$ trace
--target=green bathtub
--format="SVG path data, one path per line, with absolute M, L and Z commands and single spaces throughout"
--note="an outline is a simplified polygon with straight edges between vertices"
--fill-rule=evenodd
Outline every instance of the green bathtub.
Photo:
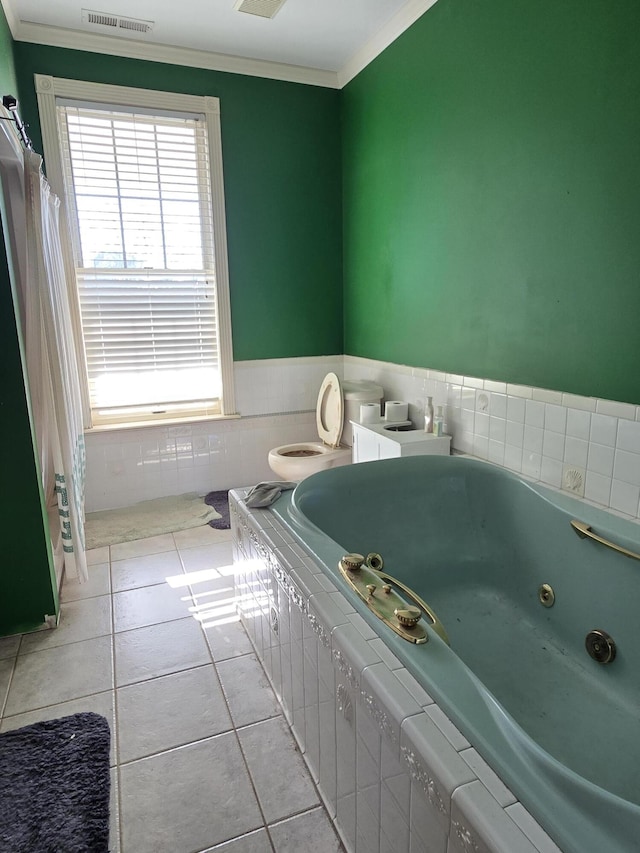
M 274 506 L 274 512 L 307 547 L 352 602 L 510 788 L 566 853 L 629 853 L 640 850 L 640 562 L 592 539 L 578 537 L 570 521 L 584 522 L 601 538 L 640 554 L 640 526 L 561 493 L 524 480 L 490 464 L 463 457 L 418 456 L 336 468 L 310 476 Z M 428 602 L 448 631 L 450 647 L 432 632 L 426 645 L 407 643 L 378 620 L 346 585 L 336 565 L 344 552 L 380 553 L 386 570 Z M 587 653 L 585 640 L 594 630 L 606 632 L 615 642 L 615 660 L 599 663 Z M 541 585 L 550 585 L 556 599 L 550 608 L 541 602 Z

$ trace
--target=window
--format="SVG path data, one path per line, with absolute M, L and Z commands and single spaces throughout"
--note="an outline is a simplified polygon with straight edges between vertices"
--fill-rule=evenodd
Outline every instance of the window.
M 56 175 L 63 188 L 72 246 L 68 249 L 77 285 L 78 321 L 84 348 L 87 405 L 93 425 L 233 414 L 232 363 L 218 100 L 48 78 L 36 77 L 49 179 L 57 192 Z

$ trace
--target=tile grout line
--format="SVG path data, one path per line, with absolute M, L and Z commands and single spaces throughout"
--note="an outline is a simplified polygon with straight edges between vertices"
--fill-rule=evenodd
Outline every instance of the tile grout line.
M 105 694 L 114 692 L 112 687 L 107 689 L 91 693 L 86 694 L 57 702 L 49 703 L 45 705 L 41 705 L 17 712 L 13 714 L 0 714 L 0 720 L 8 720 L 16 717 L 41 711 L 47 708 L 70 703 L 71 702 L 76 702 L 96 696 L 100 696 Z M 58 649 L 62 647 L 54 647 Z
M 122 795 L 120 749 L 120 733 L 116 669 L 115 612 L 111 552 L 111 546 L 109 546 L 109 584 L 111 603 L 111 611 L 112 627 L 111 640 L 112 662 L 113 708 L 114 731 L 116 770 L 115 774 L 117 790 L 114 800 L 117 813 L 115 823 L 117 837 L 115 845 L 117 853 L 122 852 Z
M 262 806 L 241 744 L 237 729 L 218 669 L 213 650 L 209 642 L 206 632 L 202 623 L 200 622 L 200 627 L 212 664 L 231 724 L 234 737 L 242 758 L 243 762 L 251 787 L 263 824 L 272 852 L 275 853 L 275 848 L 271 838 Z M 194 595 L 193 587 L 189 583 L 189 589 L 192 596 Z M 224 843 L 235 840 L 232 838 L 226 840 Z M 235 597 L 235 583 L 234 585 L 234 599 Z
M 306 810 L 274 822 L 272 825 L 276 825 L 280 823 L 319 808 L 323 811 L 338 841 L 340 848 L 340 853 L 345 853 L 346 849 L 341 836 L 337 829 L 336 823 L 336 819 L 332 818 L 324 798 L 314 778 L 306 756 L 302 750 L 299 743 L 287 718 L 283 707 L 278 699 L 277 694 L 270 677 L 263 665 L 257 647 L 249 633 L 247 632 L 241 618 L 240 622 L 253 649 L 253 654 L 257 659 L 270 687 L 274 694 L 277 703 L 283 712 L 281 715 L 287 729 L 293 739 L 302 760 L 310 781 L 318 798 L 318 805 Z M 256 723 L 248 724 L 249 725 L 256 725 Z
M 119 685 L 114 689 L 119 690 L 124 690 L 142 685 L 149 684 L 154 681 L 167 678 L 184 673 L 191 672 L 200 669 L 204 669 L 210 666 L 210 663 L 201 663 L 171 672 L 155 676 L 151 676 L 140 680 Z
M 161 625 L 170 624 L 176 622 L 189 620 L 194 618 L 190 613 L 185 616 L 181 616 L 176 618 L 172 618 L 139 626 L 133 627 L 118 631 L 114 630 L 113 632 L 113 636 L 125 634 L 130 632 L 142 630 L 148 628 L 153 628 Z M 109 636 L 105 634 L 104 636 Z
M 2 720 L 6 719 L 5 712 L 9 699 L 10 691 L 18 661 L 18 650 L 22 640 L 22 635 L 14 657 L 4 698 L 0 707 L 0 725 Z
M 113 630 L 101 634 L 97 634 L 82 638 L 78 638 L 52 645 L 47 645 L 39 648 L 35 648 L 22 651 L 18 650 L 17 656 L 23 657 L 29 655 L 47 651 L 87 641 L 111 636 Z M 73 600 L 64 604 L 80 604 L 85 601 L 95 600 L 97 598 L 107 598 L 111 599 L 111 595 L 107 593 L 97 596 L 90 596 L 86 598 Z M 51 629 L 46 629 L 29 632 L 30 635 L 36 637 L 40 635 L 45 635 L 52 631 L 59 631 L 59 627 Z M 24 633 L 21 638 L 19 649 L 21 649 L 25 635 Z M 110 610 L 112 605 L 110 600 Z

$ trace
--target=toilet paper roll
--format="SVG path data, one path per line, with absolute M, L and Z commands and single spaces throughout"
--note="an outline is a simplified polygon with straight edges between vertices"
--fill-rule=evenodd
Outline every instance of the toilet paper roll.
M 360 406 L 360 423 L 364 424 L 379 423 L 381 418 L 381 409 L 379 403 L 362 403 Z
M 387 401 L 385 404 L 385 420 L 392 422 L 404 421 L 407 420 L 408 412 L 408 403 L 400 401 Z

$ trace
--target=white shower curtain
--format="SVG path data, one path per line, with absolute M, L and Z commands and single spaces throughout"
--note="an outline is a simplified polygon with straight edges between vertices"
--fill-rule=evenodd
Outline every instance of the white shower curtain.
M 31 151 L 25 151 L 25 189 L 27 248 L 27 275 L 21 283 L 27 370 L 37 444 L 39 449 L 45 496 L 49 507 L 54 500 L 57 505 L 66 578 L 87 579 L 84 532 L 85 447 L 78 367 L 71 320 L 68 285 L 60 241 L 60 201 L 51 189 L 42 171 L 42 157 Z

